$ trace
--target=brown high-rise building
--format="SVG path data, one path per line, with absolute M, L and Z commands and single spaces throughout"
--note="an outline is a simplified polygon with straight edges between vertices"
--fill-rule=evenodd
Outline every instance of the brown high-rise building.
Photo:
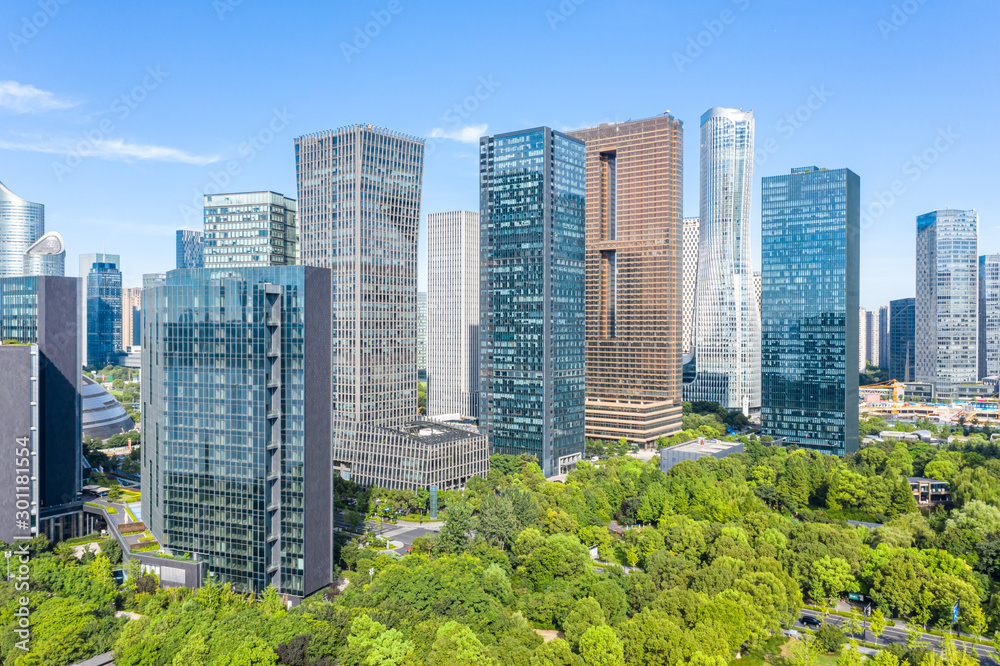
M 683 123 L 666 114 L 646 119 L 601 125 L 569 134 L 586 142 L 586 437 L 607 440 L 625 438 L 640 445 L 652 444 L 658 437 L 680 432 L 682 419 L 682 177 Z

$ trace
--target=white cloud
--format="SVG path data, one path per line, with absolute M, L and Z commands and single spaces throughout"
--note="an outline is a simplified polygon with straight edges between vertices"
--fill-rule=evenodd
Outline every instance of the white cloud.
M 80 102 L 74 100 L 59 98 L 53 93 L 39 89 L 31 85 L 19 83 L 15 81 L 0 81 L 0 109 L 5 109 L 18 114 L 31 113 L 42 113 L 53 110 L 65 109 L 77 106 Z
M 470 125 L 453 129 L 433 128 L 429 134 L 429 138 L 439 138 L 453 140 L 465 143 L 478 143 L 481 136 L 485 135 L 488 127 L 487 123 L 480 125 Z
M 31 140 L 11 141 L 0 140 L 0 149 L 25 151 L 65 155 L 75 155 L 82 158 L 89 157 L 129 162 L 136 161 L 152 161 L 182 163 L 203 166 L 222 159 L 218 156 L 195 155 L 178 149 L 154 145 L 130 143 L 120 139 L 103 139 L 95 140 L 82 137 L 76 140 L 61 138 L 43 138 Z

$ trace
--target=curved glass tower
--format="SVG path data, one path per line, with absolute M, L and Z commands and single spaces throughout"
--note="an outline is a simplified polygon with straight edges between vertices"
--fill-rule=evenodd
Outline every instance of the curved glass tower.
M 684 399 L 714 401 L 729 409 L 739 409 L 748 414 L 760 407 L 760 320 L 754 287 L 750 251 L 749 226 L 753 171 L 754 121 L 753 112 L 713 107 L 701 117 L 700 186 L 700 240 L 694 330 L 695 375 L 693 381 L 685 386 Z
M 62 277 L 65 273 L 65 244 L 63 238 L 58 232 L 52 231 L 44 234 L 26 250 L 23 260 L 23 272 L 25 276 L 53 276 Z
M 9 277 L 20 277 L 25 275 L 25 252 L 44 234 L 44 205 L 26 201 L 13 193 L 0 182 L 0 278 Z

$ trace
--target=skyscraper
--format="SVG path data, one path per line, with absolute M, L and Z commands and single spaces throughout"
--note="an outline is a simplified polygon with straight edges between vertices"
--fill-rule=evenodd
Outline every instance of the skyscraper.
M 112 264 L 117 270 L 121 268 L 120 256 L 115 254 L 101 253 L 82 254 L 79 258 L 78 305 L 79 357 L 82 364 L 87 365 L 89 357 L 88 348 L 88 276 L 94 264 L 98 262 Z
M 867 360 L 868 356 L 867 343 L 867 311 L 863 308 L 859 306 L 858 313 L 858 336 L 859 342 L 858 347 L 859 351 L 858 356 L 858 367 L 859 373 L 864 373 L 867 369 Z
M 210 268 L 294 265 L 299 262 L 297 204 L 295 200 L 271 191 L 204 195 L 204 266 Z
M 888 306 L 880 306 L 879 311 L 879 367 L 884 370 L 888 371 L 890 363 L 890 351 L 889 326 L 890 322 Z
M 607 441 L 625 439 L 640 445 L 649 445 L 659 437 L 681 431 L 682 407 L 681 357 L 683 352 L 683 260 L 682 175 L 683 124 L 668 114 L 622 123 L 610 123 L 570 133 L 586 143 L 586 436 Z
M 148 273 L 142 276 L 144 290 L 145 289 L 161 285 L 166 281 L 166 273 Z
M 77 279 L 53 276 L 0 277 L 0 341 L 13 341 L 17 344 L 0 344 L 0 377 L 4 378 L 0 396 L 0 437 L 7 445 L 8 454 L 0 462 L 0 474 L 8 491 L 0 500 L 0 539 L 10 544 L 19 538 L 45 534 L 53 541 L 82 535 L 82 502 L 77 498 L 81 488 L 81 376 L 77 340 Z
M 418 292 L 417 297 L 417 321 L 418 325 L 417 334 L 417 358 L 418 378 L 426 381 L 427 363 L 427 292 Z
M 62 277 L 65 273 L 65 246 L 63 238 L 58 232 L 52 231 L 45 233 L 28 248 L 25 253 L 23 267 L 23 274 L 27 276 L 51 276 Z
M 122 294 L 122 349 L 126 351 L 130 348 L 140 346 L 141 334 L 141 312 L 142 290 L 141 286 L 132 288 L 124 288 Z
M 171 552 L 196 554 L 220 583 L 230 583 L 240 593 L 259 593 L 273 583 L 280 593 L 300 598 L 330 583 L 332 572 L 332 478 L 330 439 L 330 270 L 304 267 L 232 268 L 223 273 L 212 269 L 169 271 L 164 284 L 143 291 L 144 335 L 141 370 L 143 518 L 160 544 Z
M 762 271 L 753 271 L 753 279 L 754 289 L 758 311 L 760 311 L 762 306 Z
M 879 358 L 880 354 L 879 341 L 879 311 L 875 310 L 871 311 L 866 311 L 865 329 L 866 345 L 866 361 L 875 367 L 879 367 Z
M 477 212 L 460 211 L 427 215 L 428 238 L 427 345 L 428 416 L 448 415 L 478 416 L 479 412 L 480 316 L 480 275 L 479 270 L 480 218 Z
M 916 347 L 915 368 L 917 381 L 934 383 L 935 395 L 947 399 L 955 396 L 958 384 L 978 381 L 978 259 L 977 255 L 978 215 L 975 211 L 949 210 L 932 211 L 917 218 L 915 332 Z
M 176 246 L 175 250 L 176 258 L 176 267 L 179 269 L 198 268 L 204 267 L 203 237 L 201 232 L 189 230 L 176 230 Z
M 695 378 L 684 390 L 685 400 L 713 400 L 730 409 L 739 409 L 748 414 L 760 406 L 760 319 L 753 290 L 749 226 L 752 197 L 754 126 L 753 112 L 714 107 L 701 116 L 701 175 L 700 173 L 701 229 L 695 319 Z
M 915 382 L 915 298 L 904 298 L 890 301 L 889 312 L 890 322 L 889 326 L 890 344 L 889 378 L 903 382 Z
M 56 232 L 45 234 L 44 205 L 25 201 L 0 183 L 0 277 L 43 276 L 63 276 L 65 254 L 62 237 Z
M 480 424 L 495 453 L 534 455 L 547 477 L 565 472 L 581 460 L 585 446 L 585 189 L 585 142 L 546 127 L 542 127 L 480 138 L 481 305 L 481 389 Z
M 790 175 L 763 178 L 762 188 L 762 375 L 761 432 L 797 445 L 842 456 L 858 450 L 858 375 L 854 370 L 858 353 L 858 327 L 855 317 L 858 310 L 860 249 L 860 179 L 848 169 L 829 170 L 812 167 L 792 170 Z
M 1000 375 L 1000 254 L 989 254 L 979 256 L 978 329 L 978 378 Z
M 87 276 L 87 365 L 99 368 L 109 364 L 116 364 L 121 350 L 122 330 L 122 274 L 113 263 L 95 262 Z
M 683 267 L 682 282 L 683 314 L 683 329 L 682 352 L 685 356 L 691 354 L 693 347 L 693 328 L 698 268 L 698 257 L 700 241 L 700 217 L 690 217 L 683 220 L 683 246 L 682 263 Z

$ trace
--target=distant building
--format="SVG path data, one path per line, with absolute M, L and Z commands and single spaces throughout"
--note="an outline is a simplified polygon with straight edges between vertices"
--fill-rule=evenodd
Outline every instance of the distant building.
M 957 384 L 976 382 L 978 378 L 978 259 L 977 255 L 978 215 L 974 210 L 965 211 L 948 209 L 931 212 L 917 217 L 916 267 L 915 338 L 916 344 L 915 367 L 917 381 L 934 382 L 937 398 L 952 399 Z
M 120 255 L 103 253 L 80 254 L 79 259 L 78 305 L 79 309 L 78 318 L 78 329 L 80 334 L 79 349 L 81 364 L 87 365 L 89 357 L 88 343 L 89 339 L 88 332 L 88 277 L 94 263 L 98 262 L 110 264 L 120 271 L 121 265 Z
M 880 353 L 879 340 L 879 331 L 880 323 L 878 310 L 866 311 L 865 327 L 866 347 L 866 359 L 868 363 L 875 367 L 879 367 Z
M 122 292 L 122 349 L 127 352 L 133 347 L 139 347 L 141 338 L 141 310 L 142 288 L 137 286 L 132 288 L 124 288 Z
M 115 398 L 102 386 L 84 374 L 82 381 L 81 393 L 82 401 L 82 434 L 96 439 L 105 440 L 116 434 L 128 432 L 135 429 L 135 424 L 121 403 Z
M 879 359 L 878 366 L 882 369 L 888 371 L 890 364 L 890 330 L 889 326 L 890 322 L 889 311 L 889 306 L 880 306 L 879 311 Z
M 978 299 L 978 376 L 981 380 L 983 377 L 1000 375 L 1000 254 L 989 254 L 979 256 Z
M 64 276 L 65 249 L 62 237 L 56 232 L 45 233 L 44 205 L 25 201 L 0 183 L 0 278 L 30 276 Z
M 908 481 L 918 506 L 923 507 L 951 504 L 952 500 L 948 488 L 948 483 L 945 481 L 921 477 L 908 477 Z
M 298 222 L 296 201 L 276 192 L 262 191 L 257 192 L 204 195 L 204 266 L 208 268 L 255 267 L 293 265 L 298 264 Z
M 697 291 L 698 259 L 700 236 L 700 217 L 690 217 L 683 220 L 682 288 L 683 310 L 683 340 L 682 353 L 687 356 L 692 352 L 693 344 L 693 325 L 695 306 L 695 298 Z
M 109 364 L 116 364 L 121 351 L 122 329 L 122 275 L 114 263 L 95 262 L 87 276 L 87 365 L 100 369 Z
M 180 269 L 195 268 L 200 268 L 204 266 L 204 246 L 202 232 L 189 230 L 176 230 L 176 268 Z
M 906 298 L 890 301 L 889 312 L 890 322 L 889 329 L 890 345 L 889 374 L 890 378 L 903 382 L 915 382 L 915 298 Z
M 7 491 L 0 500 L 0 539 L 9 544 L 16 539 L 43 534 L 55 541 L 82 535 L 83 527 L 82 502 L 77 498 L 82 486 L 81 404 L 80 389 L 81 376 L 77 340 L 77 279 L 52 276 L 0 278 L 0 341 L 15 341 L 11 344 L 0 344 L 0 376 L 3 380 L 0 392 L 0 438 L 5 444 L 7 454 L 0 459 L 0 481 Z M 17 506 L 22 499 L 26 505 Z
M 427 371 L 427 292 L 417 292 L 417 360 L 418 378 L 426 381 Z
M 165 282 L 166 277 L 166 273 L 149 273 L 147 274 L 143 274 L 142 278 L 143 282 L 143 289 L 159 286 Z
M 667 472 L 674 466 L 684 460 L 695 460 L 703 457 L 710 456 L 720 459 L 734 453 L 741 453 L 745 450 L 742 442 L 730 442 L 713 439 L 699 438 L 697 439 L 660 449 L 660 468 L 661 472 Z
M 858 314 L 859 327 L 858 330 L 858 365 L 859 373 L 864 373 L 867 369 L 868 350 L 867 345 L 868 338 L 867 333 L 867 312 L 863 307 L 859 307 Z

